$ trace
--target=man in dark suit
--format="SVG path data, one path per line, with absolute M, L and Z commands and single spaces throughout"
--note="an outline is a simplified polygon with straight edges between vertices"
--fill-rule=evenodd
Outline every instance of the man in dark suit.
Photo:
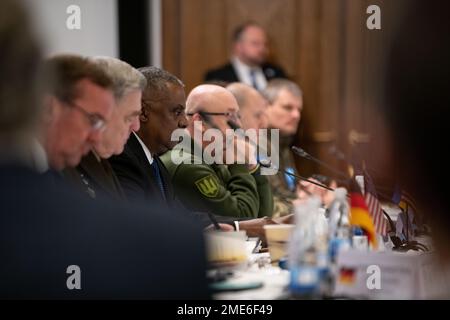
M 69 190 L 64 184 L 55 185 L 26 167 L 4 163 L 0 168 L 0 229 L 3 244 L 0 256 L 2 263 L 0 267 L 0 299 L 154 299 L 194 299 L 207 297 L 205 278 L 206 267 L 201 232 L 179 217 L 175 219 L 162 207 L 156 204 L 144 207 L 133 204 L 123 205 L 118 202 L 98 200 L 94 202 Z M 69 266 L 79 267 L 79 288 L 71 289 L 70 271 Z
M 205 274 L 205 259 L 201 231 L 186 222 L 173 219 L 167 214 L 166 209 L 156 205 L 144 208 L 137 205 L 124 205 L 110 201 L 91 201 L 67 188 L 65 184 L 49 180 L 32 169 L 32 157 L 29 151 L 34 141 L 41 113 L 36 84 L 43 81 L 39 76 L 40 53 L 39 46 L 32 36 L 27 16 L 16 0 L 2 0 L 0 4 L 0 71 L 0 184 L 0 232 L 2 245 L 0 251 L 0 299 L 126 299 L 163 298 L 194 299 L 207 297 Z M 62 165 L 74 162 L 83 150 L 63 149 L 74 153 L 67 154 L 56 148 L 52 164 Z M 89 125 L 80 113 L 80 118 L 73 119 L 80 127 Z M 73 112 L 56 106 L 55 112 Z M 83 141 L 79 141 L 77 146 L 83 146 Z M 59 135 L 67 134 L 62 130 Z
M 131 134 L 125 146 L 123 153 L 118 156 L 113 156 L 110 160 L 128 199 L 140 198 L 146 201 L 162 201 L 172 205 L 174 197 L 171 186 L 168 182 L 170 178 L 158 156 L 173 148 L 176 143 L 169 140 L 173 130 L 186 127 L 186 120 L 184 112 L 185 104 L 184 84 L 177 78 L 166 71 L 153 67 L 147 67 L 139 69 L 146 78 L 147 86 L 143 93 L 142 100 L 142 109 L 140 119 L 141 124 L 139 130 Z
M 117 200 L 125 200 L 126 198 L 118 179 L 113 170 L 110 164 L 107 160 L 101 158 L 95 151 L 92 151 L 82 158 L 80 164 L 75 168 L 66 168 L 63 172 L 64 179 L 75 187 L 89 196 L 90 198 L 95 199 L 99 196 Z
M 277 78 L 286 78 L 286 75 L 282 68 L 266 62 L 268 53 L 267 40 L 267 36 L 263 28 L 254 22 L 247 22 L 236 29 L 233 35 L 233 54 L 230 63 L 216 69 L 208 71 L 204 78 L 205 82 L 213 82 L 218 81 L 227 83 L 238 82 L 242 82 L 253 87 L 258 90 L 263 90 L 266 86 L 268 81 Z

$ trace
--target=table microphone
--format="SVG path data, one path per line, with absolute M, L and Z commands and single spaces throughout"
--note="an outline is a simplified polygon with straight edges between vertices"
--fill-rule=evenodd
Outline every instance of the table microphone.
M 295 155 L 299 156 L 306 159 L 310 160 L 326 168 L 335 174 L 344 178 L 348 178 L 348 176 L 344 173 L 336 169 L 324 162 L 312 156 L 303 149 L 299 147 L 295 146 L 292 146 L 291 149 Z

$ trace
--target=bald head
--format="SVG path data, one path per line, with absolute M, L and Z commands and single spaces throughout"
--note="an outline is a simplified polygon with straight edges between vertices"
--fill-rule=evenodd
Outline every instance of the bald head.
M 188 117 L 188 124 L 187 129 L 192 135 L 194 132 L 194 125 L 197 121 L 201 121 L 203 130 L 210 128 L 218 129 L 224 133 L 230 128 L 228 121 L 230 120 L 240 126 L 241 124 L 237 116 L 239 111 L 239 107 L 236 100 L 229 90 L 219 86 L 207 84 L 209 85 L 201 85 L 194 88 L 187 97 L 186 106 L 186 113 Z M 198 112 L 203 112 L 202 115 Z
M 265 98 L 254 88 L 245 84 L 236 82 L 231 84 L 226 87 L 233 95 L 237 101 L 239 106 L 242 125 L 245 130 L 250 129 L 260 129 L 267 128 L 268 124 L 265 112 L 266 112 L 267 102 Z
M 186 114 L 194 114 L 200 111 L 207 112 L 217 112 L 221 113 L 230 112 L 239 112 L 239 107 L 235 98 L 229 91 L 222 87 L 215 85 L 201 85 L 194 88 L 190 93 L 187 98 L 186 105 Z

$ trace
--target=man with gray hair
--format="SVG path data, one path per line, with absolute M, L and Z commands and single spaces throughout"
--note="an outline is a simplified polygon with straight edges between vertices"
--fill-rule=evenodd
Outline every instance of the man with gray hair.
M 142 74 L 127 63 L 111 57 L 95 57 L 90 59 L 111 78 L 115 102 L 111 118 L 108 122 L 105 129 L 101 134 L 99 140 L 94 144 L 90 153 L 84 157 L 76 168 L 70 168 L 64 171 L 64 175 L 71 180 L 91 197 L 95 198 L 100 194 L 109 196 L 113 198 L 125 198 L 119 181 L 107 160 L 113 155 L 121 154 L 129 137 L 131 132 L 139 130 L 140 125 L 139 120 L 139 116 L 141 112 L 141 102 L 142 92 L 146 84 L 145 78 Z
M 153 203 L 157 202 L 170 203 L 173 195 L 169 183 L 169 178 L 165 176 L 165 169 L 158 156 L 173 148 L 176 142 L 170 140 L 173 130 L 186 128 L 187 123 L 185 112 L 185 98 L 184 85 L 178 78 L 166 71 L 156 67 L 151 66 L 138 69 L 147 82 L 143 95 L 140 108 L 141 114 L 139 118 L 140 128 L 131 134 L 127 142 L 123 153 L 109 159 L 129 200 L 144 200 Z
M 281 216 L 293 213 L 293 202 L 298 198 L 297 193 L 297 183 L 293 177 L 285 173 L 284 170 L 295 174 L 296 172 L 293 156 L 290 148 L 295 134 L 296 134 L 301 117 L 301 113 L 303 108 L 303 97 L 302 92 L 298 85 L 289 80 L 283 79 L 275 79 L 269 82 L 263 93 L 268 102 L 267 112 L 266 112 L 270 129 L 278 129 L 280 134 L 280 141 L 279 146 L 272 145 L 272 152 L 278 150 L 279 154 L 279 164 L 280 170 L 277 175 L 269 176 L 269 178 L 274 196 L 274 216 Z

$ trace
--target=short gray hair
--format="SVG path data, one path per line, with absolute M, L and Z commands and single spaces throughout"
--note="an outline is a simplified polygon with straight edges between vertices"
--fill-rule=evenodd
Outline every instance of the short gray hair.
M 267 86 L 262 93 L 264 97 L 268 100 L 269 104 L 272 104 L 278 97 L 280 91 L 285 90 L 289 91 L 290 93 L 299 98 L 303 98 L 303 92 L 297 84 L 292 81 L 285 79 L 274 79 L 269 82 Z
M 97 56 L 90 59 L 97 64 L 111 79 L 113 83 L 113 91 L 116 101 L 120 100 L 125 96 L 132 91 L 137 90 L 143 91 L 146 86 L 146 80 L 144 76 L 136 69 L 127 63 L 118 59 L 110 57 L 104 56 Z
M 163 69 L 153 66 L 143 67 L 138 69 L 143 75 L 147 81 L 147 83 L 145 91 L 147 91 L 153 95 L 161 95 L 166 96 L 168 93 L 168 89 L 167 84 L 170 83 L 177 86 L 184 88 L 184 83 L 178 78 L 174 75 Z

